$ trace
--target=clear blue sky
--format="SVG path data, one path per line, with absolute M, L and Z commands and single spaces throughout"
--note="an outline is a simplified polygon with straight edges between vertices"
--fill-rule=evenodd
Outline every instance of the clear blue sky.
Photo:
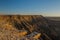
M 0 15 L 1 13 L 6 14 L 30 14 L 33 15 L 31 14 L 35 15 L 34 14 L 38 15 L 39 13 L 39 15 L 50 16 L 60 16 L 60 0 L 0 0 Z

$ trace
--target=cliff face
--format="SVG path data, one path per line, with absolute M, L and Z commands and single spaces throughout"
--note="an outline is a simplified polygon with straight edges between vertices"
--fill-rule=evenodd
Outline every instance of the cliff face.
M 24 36 L 25 36 L 25 38 L 28 38 L 28 37 L 26 37 L 27 35 L 30 35 L 31 38 L 30 39 L 32 38 L 32 40 L 35 39 L 36 36 L 36 39 L 39 39 L 42 40 L 43 39 L 43 40 L 53 40 L 54 39 L 55 40 L 56 37 L 58 36 L 56 34 L 58 34 L 53 30 L 53 31 L 51 30 L 48 20 L 42 16 L 40 15 L 2 15 L 0 16 L 0 38 L 2 40 L 3 39 L 3 40 L 6 39 L 6 40 L 9 40 L 10 39 L 10 40 L 16 40 L 17 39 L 18 40 L 19 39 L 20 40 L 22 38 L 24 39 Z M 34 34 L 34 36 L 30 35 L 31 33 L 37 32 L 36 34 Z M 52 34 L 54 38 L 52 38 Z M 40 35 L 42 36 L 40 37 Z M 55 32 L 55 33 L 54 33 Z M 55 35 L 54 34 L 55 34 Z M 32 37 L 31 36 L 32 36 Z M 26 39 L 25 40 L 26 40 Z

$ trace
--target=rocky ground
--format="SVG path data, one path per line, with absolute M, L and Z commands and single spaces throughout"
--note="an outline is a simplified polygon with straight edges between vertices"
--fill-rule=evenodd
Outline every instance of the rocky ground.
M 40 15 L 1 15 L 0 18 L 0 40 L 54 40 L 58 39 L 59 40 L 58 37 L 59 39 L 58 34 L 53 28 L 55 27 L 51 28 L 52 27 L 52 23 L 51 25 L 50 21 L 47 20 L 47 19 Z M 54 26 L 54 25 L 53 24 L 53 26 Z

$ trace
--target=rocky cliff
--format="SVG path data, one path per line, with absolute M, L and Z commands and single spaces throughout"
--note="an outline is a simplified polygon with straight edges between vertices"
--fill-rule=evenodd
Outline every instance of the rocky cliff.
M 34 39 L 41 40 L 54 40 L 58 39 L 59 40 L 58 37 L 58 36 L 55 30 L 51 29 L 50 25 L 51 26 L 50 24 L 49 26 L 50 22 L 51 21 L 49 21 L 44 17 L 40 15 L 1 15 L 0 18 L 0 40 L 24 40 L 22 39 L 27 40 L 36 40 Z M 28 37 L 29 35 L 29 39 Z

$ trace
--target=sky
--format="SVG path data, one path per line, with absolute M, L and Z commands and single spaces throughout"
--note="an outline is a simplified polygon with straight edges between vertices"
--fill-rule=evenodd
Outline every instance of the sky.
M 0 0 L 0 14 L 13 14 L 26 15 L 37 15 L 50 16 L 60 16 L 60 0 Z

